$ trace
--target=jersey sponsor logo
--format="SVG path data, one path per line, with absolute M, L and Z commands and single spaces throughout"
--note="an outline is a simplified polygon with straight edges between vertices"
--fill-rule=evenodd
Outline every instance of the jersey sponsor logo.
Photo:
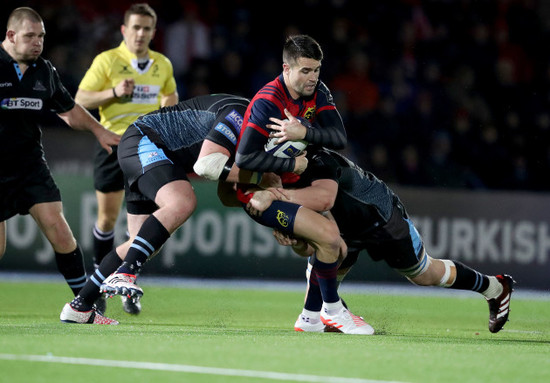
M 132 103 L 143 104 L 156 104 L 158 96 L 160 92 L 160 86 L 156 85 L 148 85 L 136 84 L 132 96 Z
M 289 223 L 289 216 L 284 212 L 280 210 L 277 210 L 277 214 L 276 218 L 279 223 L 282 227 L 288 227 Z
M 131 65 L 122 65 L 121 64 L 122 68 L 119 72 L 121 74 L 132 74 L 132 71 L 127 68 Z
M 316 108 L 314 105 L 313 107 L 309 107 L 304 114 L 304 118 L 308 119 L 306 120 L 311 120 L 314 118 L 316 110 Z
M 243 121 L 243 118 L 240 113 L 239 114 L 236 110 L 232 110 L 225 118 L 235 127 L 238 132 L 240 132 Z
M 168 159 L 164 152 L 161 148 L 158 148 L 156 144 L 150 141 L 150 139 L 145 135 L 141 140 L 138 146 L 138 154 L 141 164 L 143 168 L 156 162 L 163 161 Z
M 3 82 L 5 83 L 0 83 L 0 88 L 11 87 L 14 85 L 10 82 Z
M 228 138 L 235 146 L 237 142 L 237 138 L 235 135 L 228 126 L 220 122 L 215 126 L 215 130 L 219 132 L 225 136 L 227 138 Z
M 0 103 L 0 108 L 7 110 L 23 109 L 36 110 L 41 110 L 43 105 L 43 101 L 38 98 L 5 98 Z

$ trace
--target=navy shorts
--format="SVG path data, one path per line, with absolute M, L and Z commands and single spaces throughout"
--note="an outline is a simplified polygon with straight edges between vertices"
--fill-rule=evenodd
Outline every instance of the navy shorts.
M 61 195 L 59 190 L 52 177 L 50 170 L 45 162 L 40 162 L 27 171 L 21 171 L 19 176 L 0 178 L 0 222 L 4 221 L 18 214 L 24 215 L 28 214 L 31 207 L 39 203 L 54 202 L 61 201 Z

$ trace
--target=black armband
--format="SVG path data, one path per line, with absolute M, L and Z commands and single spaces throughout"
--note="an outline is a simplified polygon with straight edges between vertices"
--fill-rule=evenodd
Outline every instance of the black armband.
M 219 177 L 219 180 L 223 181 L 227 180 L 227 179 L 232 168 L 232 166 L 234 162 L 232 159 L 228 159 L 223 168 Z

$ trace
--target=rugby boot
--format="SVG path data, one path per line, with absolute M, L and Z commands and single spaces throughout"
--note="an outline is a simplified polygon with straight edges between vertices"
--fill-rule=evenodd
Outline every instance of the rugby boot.
M 497 280 L 503 285 L 503 291 L 497 298 L 491 299 L 487 299 L 489 306 L 490 315 L 489 318 L 489 332 L 496 333 L 501 330 L 504 325 L 508 320 L 510 309 L 510 301 L 513 290 L 513 286 L 515 282 L 510 275 L 505 274 L 496 276 Z
M 70 303 L 66 303 L 60 315 L 60 321 L 66 323 L 89 324 L 116 325 L 120 323 L 113 319 L 106 317 L 99 312 L 95 306 L 90 310 L 86 311 L 79 311 L 73 308 Z
M 103 282 L 100 287 L 100 292 L 105 294 L 110 297 L 116 295 L 125 296 L 134 301 L 139 301 L 139 300 L 143 294 L 143 290 L 135 284 L 136 279 L 136 275 L 131 274 L 117 273 L 113 273 L 107 278 Z
M 330 328 L 324 331 L 331 332 L 341 332 L 346 334 L 369 335 L 373 335 L 375 331 L 368 323 L 366 323 L 362 317 L 354 315 L 347 309 L 343 307 L 334 315 L 329 315 L 323 306 L 321 313 L 321 321 Z

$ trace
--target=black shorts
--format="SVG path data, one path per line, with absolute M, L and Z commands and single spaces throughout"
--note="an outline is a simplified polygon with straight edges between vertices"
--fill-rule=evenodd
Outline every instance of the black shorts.
M 124 190 L 124 182 L 123 173 L 119 165 L 117 155 L 118 146 L 112 146 L 113 151 L 110 155 L 96 140 L 94 151 L 94 189 L 105 193 Z
M 423 253 L 423 242 L 417 230 L 412 222 L 408 217 L 403 207 L 400 202 L 396 202 L 393 207 L 392 215 L 386 223 L 375 229 L 364 233 L 364 235 L 351 239 L 345 238 L 350 251 L 361 250 L 366 250 L 371 258 L 376 261 L 384 260 L 389 266 L 395 269 L 408 269 L 418 264 L 421 260 Z
M 149 138 L 132 124 L 124 134 L 119 144 L 118 151 L 118 160 L 124 175 L 126 207 L 129 214 L 150 214 L 158 208 L 154 202 L 156 194 L 160 188 L 168 183 L 178 180 L 188 180 L 186 169 L 189 165 L 184 163 L 181 158 L 161 145 L 151 142 Z
M 24 215 L 28 214 L 31 207 L 38 203 L 53 202 L 61 201 L 61 195 L 59 190 L 53 179 L 50 171 L 46 163 L 40 162 L 28 170 L 22 172 L 16 177 L 4 178 L 0 178 L 0 222 L 4 221 L 18 214 Z

